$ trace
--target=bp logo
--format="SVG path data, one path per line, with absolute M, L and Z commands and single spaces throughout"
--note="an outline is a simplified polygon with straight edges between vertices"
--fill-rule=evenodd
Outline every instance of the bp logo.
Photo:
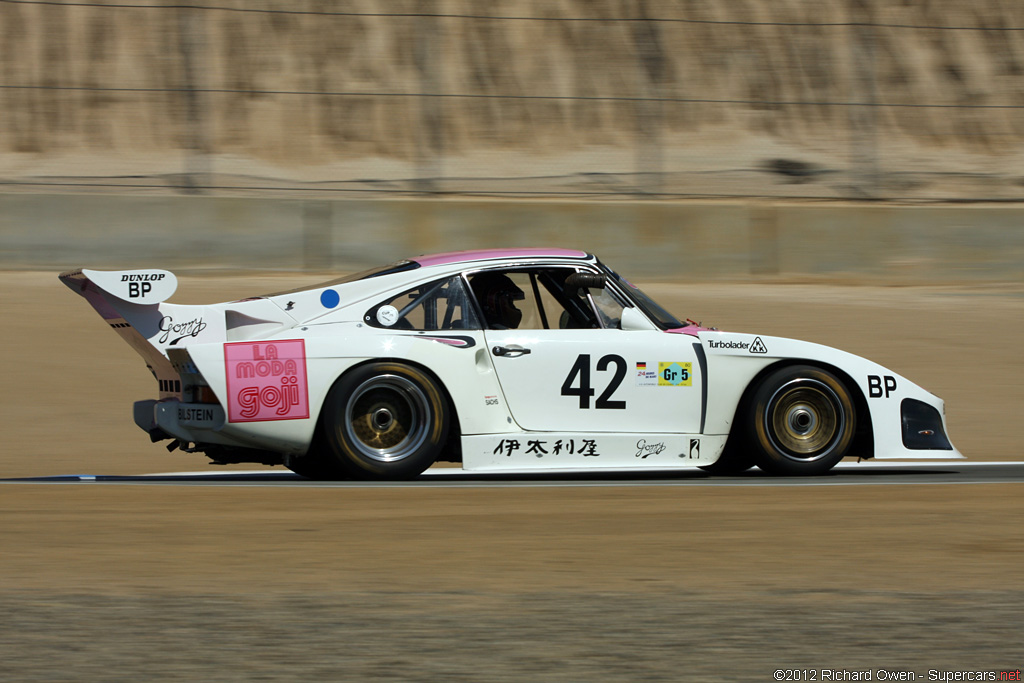
M 683 363 L 675 362 L 659 362 L 658 386 L 692 386 L 692 363 L 688 362 Z

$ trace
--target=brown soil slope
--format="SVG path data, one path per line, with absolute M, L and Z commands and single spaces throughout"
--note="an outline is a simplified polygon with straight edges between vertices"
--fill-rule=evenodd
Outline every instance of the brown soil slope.
M 0 3 L 0 118 L 7 128 L 0 142 L 0 173 L 7 177 L 113 176 L 109 178 L 183 172 L 181 149 L 206 160 L 191 164 L 190 171 L 325 180 L 409 177 L 412 172 L 487 177 L 660 171 L 740 173 L 725 187 L 700 187 L 700 192 L 764 193 L 750 167 L 778 157 L 833 174 L 851 164 L 868 174 L 886 167 L 939 174 L 1018 176 L 1024 100 L 1024 4 L 1010 0 L 891 2 L 884 0 L 745 0 L 677 3 L 646 0 L 583 0 L 474 2 L 457 0 L 387 2 L 386 14 L 374 3 L 225 2 L 203 9 L 170 9 L 142 0 L 136 6 L 64 6 L 59 3 Z M 815 178 L 783 164 L 779 171 L 805 182 Z M 676 191 L 697 181 L 680 179 Z

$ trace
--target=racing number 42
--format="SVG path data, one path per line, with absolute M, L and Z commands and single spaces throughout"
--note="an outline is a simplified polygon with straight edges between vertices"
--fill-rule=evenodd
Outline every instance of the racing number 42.
M 581 354 L 577 358 L 561 387 L 561 396 L 578 396 L 580 409 L 589 409 L 591 400 L 595 393 L 595 389 L 591 386 L 591 354 Z M 623 357 L 612 354 L 602 356 L 595 367 L 598 372 L 608 372 L 610 364 L 615 366 L 613 375 L 609 383 L 598 397 L 594 405 L 595 409 L 626 409 L 626 400 L 611 400 L 611 397 L 622 382 L 626 375 L 627 365 Z

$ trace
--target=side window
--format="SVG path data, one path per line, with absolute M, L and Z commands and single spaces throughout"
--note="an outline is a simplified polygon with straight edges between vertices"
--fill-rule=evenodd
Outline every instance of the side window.
M 471 289 L 484 316 L 484 323 L 488 329 L 545 329 L 558 328 L 559 317 L 564 308 L 546 285 L 540 283 L 542 271 L 484 271 L 471 275 L 469 280 Z
M 569 268 L 542 268 L 528 271 L 485 271 L 471 276 L 470 285 L 485 319 L 485 325 L 491 329 L 573 329 L 618 328 L 623 306 L 608 292 L 600 289 L 583 289 L 566 285 L 566 279 L 576 271 Z
M 548 270 L 543 276 L 543 280 L 553 295 L 558 298 L 561 308 L 556 327 L 560 329 L 592 329 L 600 327 L 585 291 L 578 288 L 574 288 L 566 284 L 566 279 L 577 271 L 568 269 Z
M 406 291 L 371 308 L 364 316 L 364 321 L 372 327 L 425 331 L 480 329 L 481 326 L 460 276 L 455 276 L 447 279 L 431 282 Z
M 579 287 L 567 284 L 565 279 L 573 273 L 560 272 L 557 277 L 552 273 L 551 283 L 557 286 L 557 292 L 560 298 L 565 304 L 565 312 L 561 317 L 559 328 L 564 329 L 595 328 L 619 329 L 623 306 L 620 300 L 608 289 Z
M 507 274 L 512 280 L 524 293 L 524 299 L 520 307 L 522 311 L 522 320 L 518 327 L 520 329 L 550 329 L 557 326 L 557 322 L 560 314 L 564 309 L 545 287 L 539 284 L 535 292 L 532 278 L 536 277 L 536 273 L 520 272 L 512 272 Z
M 589 289 L 590 294 L 602 323 L 602 327 L 618 329 L 621 327 L 621 317 L 624 306 L 618 300 L 608 289 Z

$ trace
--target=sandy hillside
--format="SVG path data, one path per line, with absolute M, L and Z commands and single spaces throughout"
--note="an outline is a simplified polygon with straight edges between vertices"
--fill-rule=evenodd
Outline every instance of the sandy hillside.
M 223 186 L 289 187 L 292 182 L 358 182 L 349 190 L 406 191 L 429 186 L 396 181 L 444 176 L 449 190 L 550 192 L 659 190 L 677 193 L 848 197 L 872 188 L 884 197 L 1019 197 L 1024 85 L 1024 5 L 1008 0 L 894 3 L 883 0 L 744 0 L 684 3 L 652 0 L 544 1 L 395 0 L 383 12 L 376 2 L 225 2 L 199 10 L 169 9 L 152 0 L 140 0 L 134 7 L 62 6 L 58 3 L 0 3 L 0 120 L 0 177 L 21 182 L 79 182 L 173 185 L 192 182 Z

